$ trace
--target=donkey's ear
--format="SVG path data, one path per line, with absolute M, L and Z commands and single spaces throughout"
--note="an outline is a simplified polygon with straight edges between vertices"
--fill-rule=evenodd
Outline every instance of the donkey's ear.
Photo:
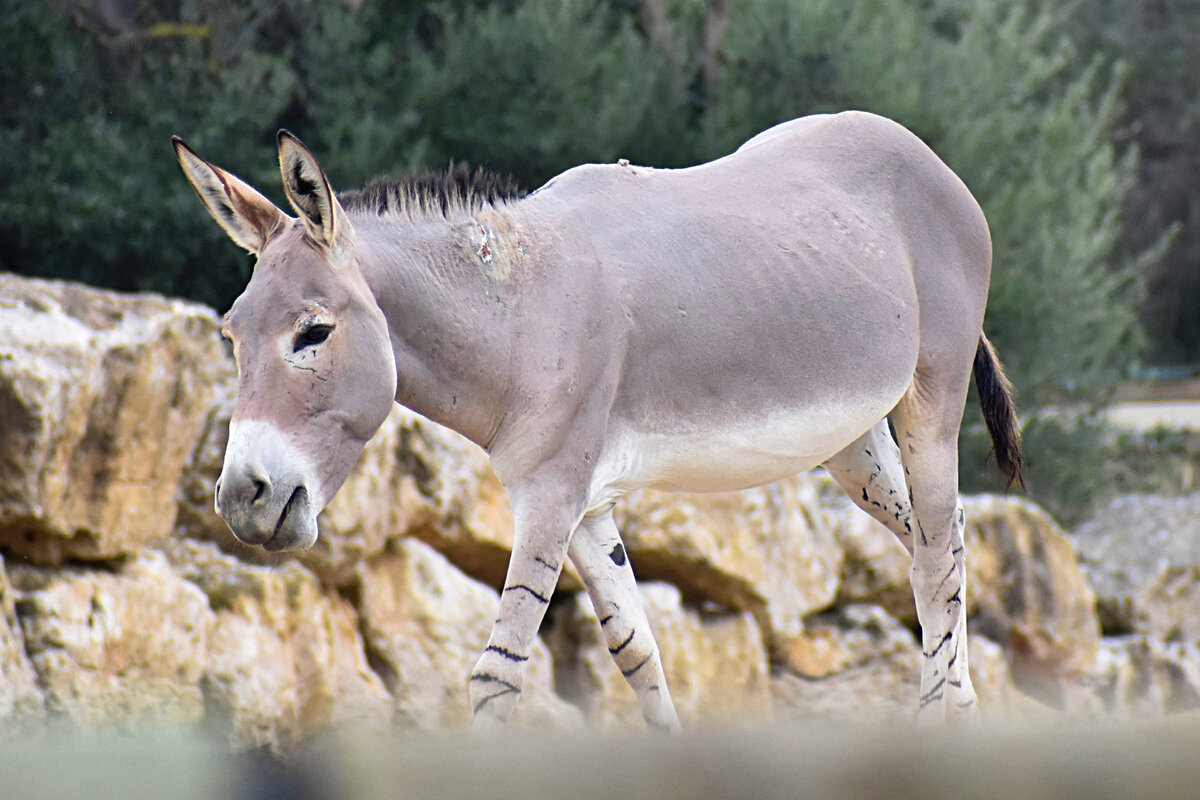
M 290 217 L 252 187 L 237 177 L 201 159 L 192 149 L 176 136 L 172 140 L 175 152 L 185 175 L 209 212 L 217 222 L 239 246 L 257 255 L 276 232 Z
M 289 131 L 281 129 L 278 134 L 280 168 L 286 195 L 293 208 L 307 221 L 314 239 L 328 246 L 334 245 L 338 236 L 350 233 L 342 208 L 333 192 L 326 176 L 313 154 Z

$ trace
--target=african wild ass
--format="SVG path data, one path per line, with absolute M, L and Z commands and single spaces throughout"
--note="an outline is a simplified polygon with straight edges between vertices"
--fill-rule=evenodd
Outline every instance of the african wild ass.
M 477 723 L 503 721 L 514 708 L 541 620 L 568 554 L 584 579 L 611 651 L 652 727 L 677 730 L 679 723 L 612 511 L 619 497 L 642 486 L 691 492 L 743 489 L 823 464 L 856 503 L 893 531 L 913 556 L 911 574 L 924 646 L 918 718 L 925 722 L 977 714 L 967 662 L 962 508 L 957 489 L 957 438 L 972 370 L 1000 465 L 1011 482 L 1020 479 L 1018 428 L 1007 382 L 982 329 L 991 263 L 990 236 L 981 210 L 964 185 L 920 140 L 896 123 L 864 112 L 798 118 L 757 135 L 728 157 L 687 169 L 659 170 L 622 163 L 574 167 L 520 201 L 493 193 L 440 195 L 400 183 L 378 183 L 339 199 L 313 155 L 291 133 L 279 132 L 279 157 L 286 194 L 299 218 L 291 218 L 248 185 L 174 140 L 179 163 L 208 210 L 235 242 L 259 257 L 252 278 L 224 320 L 239 368 L 238 395 L 215 505 L 240 540 L 272 551 L 313 545 L 318 517 L 395 401 L 460 433 L 486 450 L 511 499 L 516 531 L 497 622 L 469 681 Z

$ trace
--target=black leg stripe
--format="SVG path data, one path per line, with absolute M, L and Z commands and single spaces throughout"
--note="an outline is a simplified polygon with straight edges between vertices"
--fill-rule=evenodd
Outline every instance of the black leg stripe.
M 503 657 L 508 660 L 516 662 L 523 662 L 528 661 L 529 656 L 525 655 L 521 655 L 515 652 L 496 645 L 490 645 L 485 648 L 485 652 L 493 652 Z
M 513 684 L 488 673 L 477 673 L 470 676 L 470 682 L 494 684 L 516 691 L 520 691 L 520 687 Z
M 622 670 L 622 673 L 625 678 L 629 678 L 639 670 L 650 660 L 651 656 L 649 654 L 635 666 L 627 670 Z
M 940 701 L 943 697 L 942 692 L 935 695 L 921 698 L 920 708 L 923 709 L 933 702 Z
M 494 700 L 499 697 L 515 693 L 519 694 L 521 690 L 514 688 L 505 688 L 480 700 L 474 707 L 473 712 L 476 714 Z
M 922 707 L 933 700 L 935 693 L 938 698 L 942 696 L 941 691 L 946 682 L 945 678 L 942 678 L 926 694 L 921 697 L 921 703 Z
M 511 586 L 506 586 L 503 591 L 505 592 L 521 590 L 527 593 L 543 604 L 549 604 L 549 598 L 526 585 L 522 584 Z
M 609 653 L 615 656 L 625 649 L 631 642 L 635 634 L 636 630 L 631 630 L 627 638 L 615 648 L 609 647 Z
M 947 581 L 954 575 L 957 570 L 957 565 L 953 563 L 947 573 L 939 583 L 935 593 L 941 590 Z
M 953 638 L 953 631 L 949 632 L 947 632 L 932 652 L 926 653 L 924 654 L 926 658 L 934 658 L 944 645 Z
M 534 561 L 548 569 L 554 572 L 558 572 L 559 567 L 547 561 L 539 556 L 535 556 Z
M 609 615 L 599 620 L 602 627 L 608 624 L 614 617 L 614 615 Z

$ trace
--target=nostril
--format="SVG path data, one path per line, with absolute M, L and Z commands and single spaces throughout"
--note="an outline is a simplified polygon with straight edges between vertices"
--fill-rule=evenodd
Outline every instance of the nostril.
M 251 484 L 254 491 L 254 495 L 251 501 L 251 505 L 257 505 L 263 502 L 268 486 L 266 481 L 256 477 L 251 478 Z

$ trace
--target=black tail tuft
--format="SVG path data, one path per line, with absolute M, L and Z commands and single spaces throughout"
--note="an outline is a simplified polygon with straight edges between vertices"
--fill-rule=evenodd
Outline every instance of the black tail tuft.
M 983 415 L 993 446 L 999 468 L 1005 476 L 1008 488 L 1016 486 L 1024 490 L 1022 477 L 1023 459 L 1021 451 L 1021 434 L 1013 400 L 1013 389 L 993 348 L 987 338 L 981 334 L 975 357 L 973 370 Z

